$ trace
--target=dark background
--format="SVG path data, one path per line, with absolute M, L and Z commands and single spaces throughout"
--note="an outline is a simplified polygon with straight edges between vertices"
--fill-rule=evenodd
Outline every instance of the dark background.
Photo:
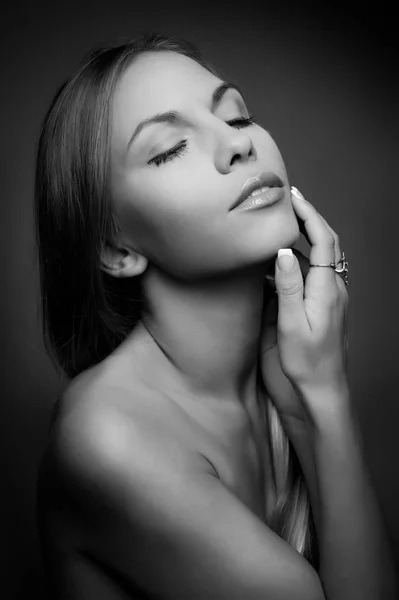
M 302 3 L 298 9 L 289 4 L 251 3 L 130 2 L 22 2 L 18 0 L 3 7 L 0 28 L 1 76 L 0 133 L 1 137 L 0 224 L 2 283 L 0 315 L 3 352 L 1 358 L 1 394 L 2 520 L 4 558 L 1 562 L 1 597 L 22 600 L 42 593 L 42 571 L 35 520 L 35 488 L 38 463 L 45 444 L 49 419 L 54 400 L 69 380 L 59 378 L 45 354 L 40 332 L 38 274 L 33 251 L 33 193 L 35 148 L 41 122 L 58 85 L 77 67 L 82 55 L 99 42 L 152 31 L 185 37 L 198 45 L 209 60 L 242 86 L 250 110 L 272 134 L 285 159 L 291 184 L 296 185 L 340 235 L 341 245 L 350 263 L 349 374 L 353 400 L 359 412 L 367 457 L 377 493 L 399 557 L 399 482 L 397 460 L 399 454 L 398 271 L 397 230 L 399 194 L 397 190 L 399 127 L 398 43 L 392 9 L 380 2 L 368 11 L 366 5 Z

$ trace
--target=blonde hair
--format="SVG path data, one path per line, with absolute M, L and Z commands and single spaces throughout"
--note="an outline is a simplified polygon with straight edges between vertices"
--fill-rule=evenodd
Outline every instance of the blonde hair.
M 271 529 L 301 554 L 317 569 L 318 565 L 318 551 L 313 518 L 308 490 L 298 458 L 290 440 L 284 430 L 277 410 L 271 399 L 267 396 L 267 411 L 268 433 L 272 465 L 272 473 L 277 495 L 275 508 L 268 524 Z

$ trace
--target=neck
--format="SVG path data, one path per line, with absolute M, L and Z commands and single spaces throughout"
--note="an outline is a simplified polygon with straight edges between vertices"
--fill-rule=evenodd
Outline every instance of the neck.
M 143 318 L 142 323 L 167 361 L 169 366 L 183 381 L 190 393 L 197 396 L 216 397 L 221 401 L 232 403 L 239 402 L 248 408 L 256 402 L 258 375 L 258 353 L 264 303 L 268 296 L 268 288 L 265 284 L 265 274 L 267 266 L 263 265 L 248 272 L 236 274 L 229 278 L 184 282 L 171 277 L 153 267 L 145 276 L 145 295 L 150 305 L 148 314 Z

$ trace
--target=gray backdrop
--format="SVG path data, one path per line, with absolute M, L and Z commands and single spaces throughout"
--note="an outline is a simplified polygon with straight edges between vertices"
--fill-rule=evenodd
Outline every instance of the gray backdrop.
M 0 297 L 3 346 L 0 389 L 1 394 L 2 492 L 4 507 L 1 516 L 7 532 L 2 544 L 6 560 L 1 560 L 1 586 L 6 598 L 28 598 L 42 589 L 40 556 L 34 514 L 37 467 L 45 442 L 50 413 L 56 397 L 68 382 L 59 378 L 44 353 L 38 317 L 38 275 L 33 255 L 33 226 L 32 211 L 35 147 L 40 125 L 56 88 L 76 68 L 82 55 L 99 42 L 153 30 L 189 38 L 202 49 L 206 57 L 242 86 L 250 111 L 263 122 L 275 139 L 285 159 L 291 183 L 297 186 L 337 231 L 350 264 L 350 381 L 354 401 L 359 411 L 369 465 L 396 549 L 399 553 L 398 402 L 398 258 L 396 242 L 399 197 L 396 179 L 398 168 L 398 47 L 395 43 L 393 16 L 380 1 L 371 16 L 365 12 L 365 4 L 357 6 L 335 4 L 331 10 L 302 2 L 299 10 L 285 3 L 282 10 L 264 1 L 258 4 L 149 2 L 88 2 L 12 2 L 3 12 L 1 27 L 1 144 L 0 211 L 3 291 Z M 306 251 L 306 242 L 298 247 Z

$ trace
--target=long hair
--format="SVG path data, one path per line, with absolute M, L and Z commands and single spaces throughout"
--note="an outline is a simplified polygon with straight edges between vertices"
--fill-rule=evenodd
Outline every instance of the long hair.
M 91 51 L 75 74 L 64 82 L 57 92 L 44 119 L 37 147 L 35 185 L 35 245 L 38 259 L 41 297 L 41 312 L 44 346 L 55 368 L 72 378 L 106 358 L 131 332 L 146 309 L 140 276 L 129 278 L 114 278 L 99 268 L 102 248 L 114 239 L 118 227 L 107 187 L 109 159 L 110 105 L 115 85 L 132 60 L 143 52 L 171 51 L 186 55 L 220 78 L 220 73 L 205 59 L 194 45 L 186 40 L 150 33 L 117 45 L 106 45 Z M 296 454 L 282 427 L 276 408 L 268 397 L 268 423 L 273 471 L 277 492 L 277 505 L 269 526 L 316 567 L 314 527 L 308 493 Z

